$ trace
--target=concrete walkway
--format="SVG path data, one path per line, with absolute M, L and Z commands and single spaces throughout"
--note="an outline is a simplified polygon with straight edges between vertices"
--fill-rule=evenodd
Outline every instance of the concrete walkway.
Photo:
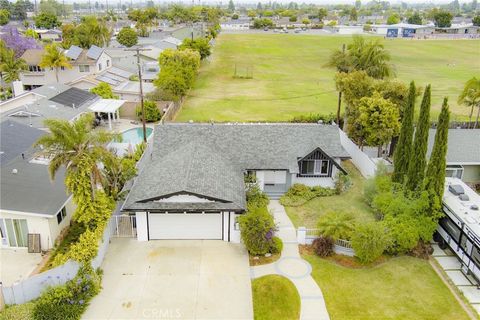
M 280 259 L 273 263 L 265 265 L 251 267 L 251 274 L 252 278 L 256 278 L 271 274 L 275 274 L 284 276 L 292 281 L 298 290 L 301 300 L 301 312 L 300 319 L 305 320 L 328 320 L 329 318 L 324 299 L 321 291 L 317 284 L 310 274 L 312 270 L 311 265 L 306 261 L 301 258 L 298 249 L 298 245 L 296 237 L 296 229 L 287 215 L 283 206 L 276 200 L 271 200 L 268 208 L 273 214 L 279 229 L 277 234 L 282 240 L 284 244 L 282 254 Z

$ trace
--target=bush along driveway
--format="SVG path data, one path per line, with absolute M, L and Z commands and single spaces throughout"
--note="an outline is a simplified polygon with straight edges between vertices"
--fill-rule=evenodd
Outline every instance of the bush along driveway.
M 278 234 L 284 244 L 282 252 L 282 257 L 277 261 L 273 263 L 265 265 L 251 267 L 251 275 L 253 279 L 272 274 L 282 275 L 292 281 L 298 291 L 301 301 L 300 319 L 305 320 L 313 319 L 318 320 L 330 319 L 327 311 L 323 294 L 315 281 L 311 275 L 312 267 L 307 261 L 303 260 L 299 254 L 295 228 L 291 221 L 288 217 L 283 206 L 276 200 L 271 200 L 267 208 L 272 212 L 279 229 Z

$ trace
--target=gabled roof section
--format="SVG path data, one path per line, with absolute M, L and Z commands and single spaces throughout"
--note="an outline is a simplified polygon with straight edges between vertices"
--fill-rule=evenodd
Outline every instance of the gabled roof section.
M 73 60 L 75 60 L 79 57 L 83 50 L 83 49 L 75 45 L 72 45 L 65 53 L 65 55 L 69 58 Z
M 198 144 L 192 141 L 172 150 L 159 159 L 152 159 L 141 172 L 125 202 L 124 209 L 129 210 L 147 209 L 152 210 L 181 210 L 185 209 L 198 210 L 245 210 L 245 194 L 242 170 L 220 154 L 209 144 Z M 190 194 L 215 201 L 206 203 L 172 203 L 153 201 L 164 198 L 175 194 Z
M 89 49 L 86 54 L 88 58 L 90 58 L 94 60 L 96 60 L 100 57 L 104 50 L 104 49 L 101 48 L 97 46 L 93 45 L 89 48 Z

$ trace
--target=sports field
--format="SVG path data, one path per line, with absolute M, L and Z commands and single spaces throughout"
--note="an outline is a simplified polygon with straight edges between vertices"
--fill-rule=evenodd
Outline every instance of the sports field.
M 221 34 L 218 38 L 210 59 L 204 62 L 194 87 L 187 97 L 182 112 L 177 116 L 177 121 L 209 121 L 286 121 L 296 115 L 308 113 L 335 113 L 337 98 L 333 79 L 335 71 L 323 66 L 332 50 L 341 47 L 342 43 L 349 43 L 351 37 L 287 34 Z M 467 107 L 457 105 L 456 100 L 466 81 L 473 76 L 480 74 L 480 40 L 410 40 L 396 39 L 382 41 L 391 54 L 398 80 L 406 81 L 415 80 L 418 85 L 432 84 L 432 108 L 436 115 L 440 109 L 442 96 L 449 96 L 451 109 L 454 113 L 452 120 L 465 119 L 469 111 Z M 235 69 L 239 77 L 234 77 Z

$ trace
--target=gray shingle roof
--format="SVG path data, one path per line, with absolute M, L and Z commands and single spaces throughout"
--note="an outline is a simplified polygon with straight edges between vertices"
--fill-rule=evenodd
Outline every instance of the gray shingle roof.
M 0 164 L 3 166 L 15 158 L 23 153 L 33 145 L 44 132 L 42 131 L 7 119 L 0 123 Z
M 475 164 L 480 165 L 480 129 L 449 129 L 448 136 L 447 160 L 447 164 Z M 427 156 L 430 156 L 433 146 L 436 129 L 430 129 L 429 133 L 428 148 Z
M 162 210 L 183 209 L 201 210 L 216 209 L 245 210 L 245 195 L 243 179 L 243 170 L 269 170 L 288 170 L 292 173 L 298 173 L 298 159 L 304 157 L 317 148 L 321 149 L 332 158 L 348 158 L 348 154 L 341 146 L 338 127 L 329 125 L 307 124 L 177 124 L 172 123 L 156 126 L 154 132 L 154 149 L 148 163 L 137 178 L 124 206 L 124 210 L 154 209 Z M 218 202 L 200 203 L 171 203 L 148 201 L 154 198 L 159 198 L 182 192 L 223 200 Z

